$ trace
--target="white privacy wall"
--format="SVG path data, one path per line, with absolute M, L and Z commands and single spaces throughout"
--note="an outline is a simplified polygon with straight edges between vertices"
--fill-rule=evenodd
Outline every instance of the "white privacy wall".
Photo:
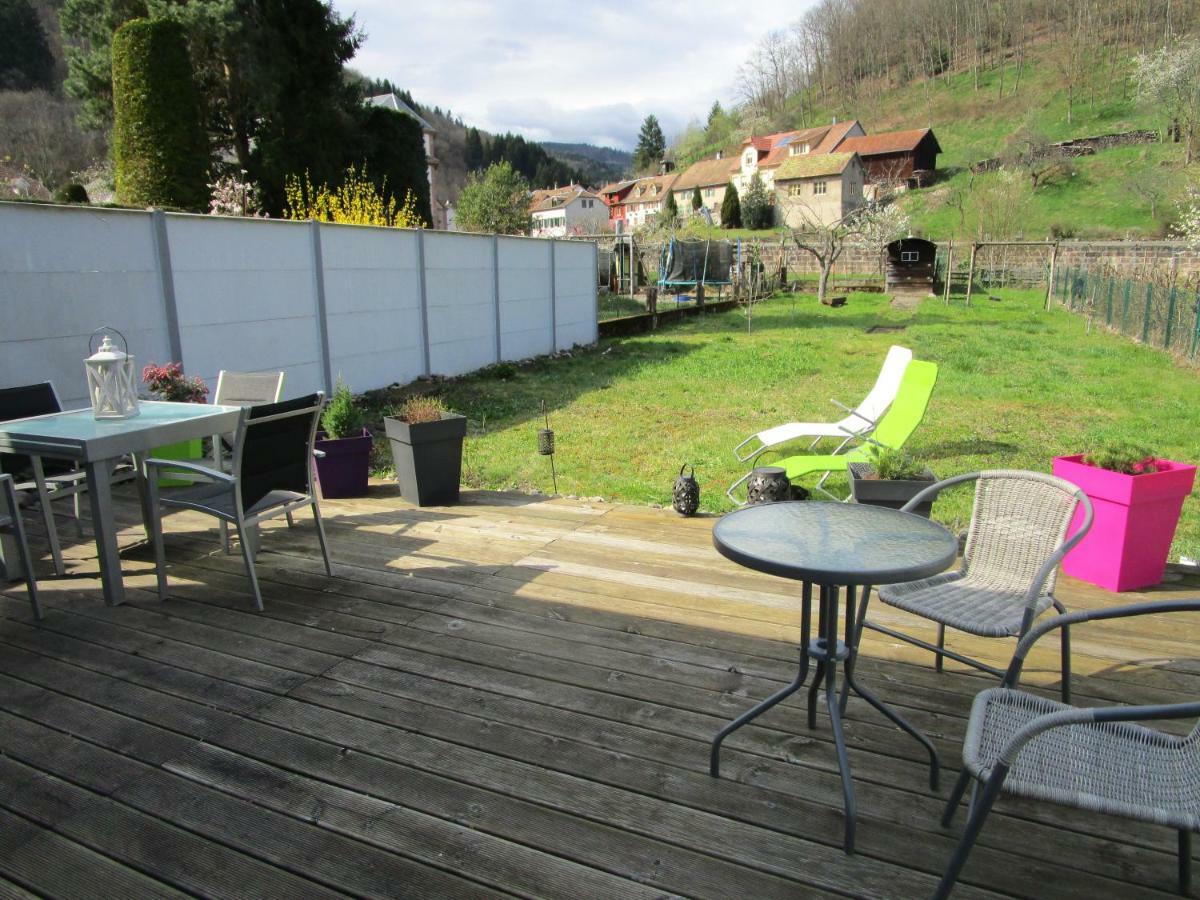
M 339 373 L 356 392 L 406 382 L 424 374 L 457 375 L 500 361 L 547 353 L 597 339 L 595 246 L 590 243 L 278 221 L 0 202 L 0 387 L 51 380 L 68 406 L 87 405 L 83 361 L 91 331 L 106 324 L 124 332 L 138 363 L 178 361 L 212 386 L 220 369 L 255 371 L 286 370 L 285 396 L 329 388 Z
M 144 213 L 117 211 L 91 213 L 38 205 L 0 204 L 0 387 L 52 380 L 65 406 L 88 405 L 83 359 L 89 355 L 88 340 L 95 328 L 108 323 L 122 331 L 138 361 L 169 358 L 169 343 L 150 215 Z

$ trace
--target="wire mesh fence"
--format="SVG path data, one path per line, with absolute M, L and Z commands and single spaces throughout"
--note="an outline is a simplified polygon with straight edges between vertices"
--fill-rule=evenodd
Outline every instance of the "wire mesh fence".
M 1092 322 L 1190 361 L 1200 360 L 1200 290 L 1193 279 L 1182 283 L 1168 276 L 1159 279 L 1126 277 L 1113 272 L 1095 272 L 1079 268 L 1063 268 L 1056 271 L 1052 294 L 1058 302 L 1075 312 L 1088 316 Z

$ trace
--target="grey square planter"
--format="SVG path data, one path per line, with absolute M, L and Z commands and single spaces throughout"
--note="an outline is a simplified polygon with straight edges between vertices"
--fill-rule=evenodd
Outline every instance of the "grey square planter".
M 385 417 L 385 430 L 391 448 L 398 485 L 404 499 L 419 506 L 452 504 L 458 501 L 461 475 L 462 446 L 466 431 L 466 417 L 457 414 L 445 413 L 440 421 L 412 424 L 393 417 Z
M 938 480 L 931 470 L 925 469 L 925 478 L 909 480 L 886 480 L 866 478 L 872 469 L 869 463 L 850 463 L 848 467 L 851 493 L 857 503 L 881 506 L 894 509 L 899 509 L 920 492 Z M 926 518 L 930 518 L 933 500 L 931 499 L 909 511 Z

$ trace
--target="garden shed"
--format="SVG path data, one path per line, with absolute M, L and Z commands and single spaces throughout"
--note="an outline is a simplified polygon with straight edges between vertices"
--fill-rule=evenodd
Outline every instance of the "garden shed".
M 927 294 L 934 292 L 936 246 L 932 241 L 916 238 L 904 238 L 890 242 L 886 248 L 886 290 L 890 293 L 898 292 Z

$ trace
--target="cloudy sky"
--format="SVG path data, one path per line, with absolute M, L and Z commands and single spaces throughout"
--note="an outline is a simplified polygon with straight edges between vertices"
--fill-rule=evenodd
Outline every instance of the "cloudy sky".
M 333 0 L 342 15 L 352 13 L 368 37 L 351 65 L 370 76 L 388 79 L 411 92 L 420 103 L 451 110 L 466 123 L 493 132 L 513 131 L 538 140 L 581 141 L 631 150 L 644 115 L 655 113 L 669 139 L 692 119 L 704 119 L 713 100 L 734 101 L 736 68 L 765 31 L 794 22 L 815 0 L 758 0 L 745 4 L 700 0 L 599 0 L 590 4 L 547 0 L 443 0 L 411 4 L 384 0 Z

